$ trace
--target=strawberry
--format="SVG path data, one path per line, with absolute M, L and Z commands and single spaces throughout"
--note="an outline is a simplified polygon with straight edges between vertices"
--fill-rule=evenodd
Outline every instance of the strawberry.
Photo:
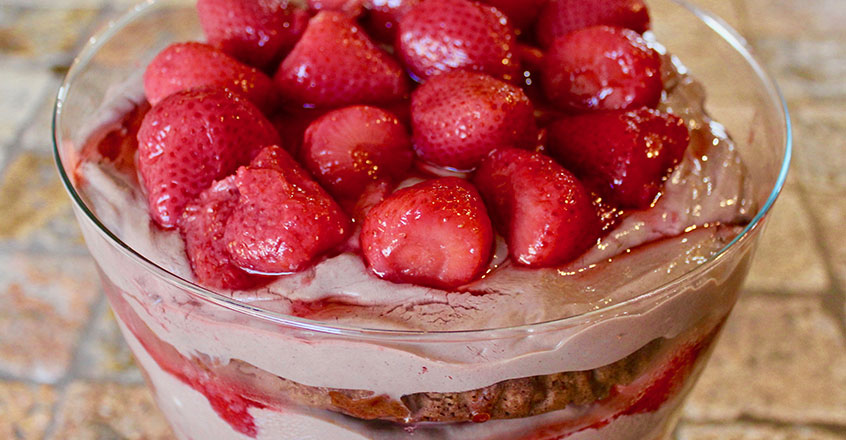
M 433 77 L 413 92 L 411 106 L 414 148 L 422 159 L 435 164 L 460 170 L 473 169 L 490 150 L 499 147 L 531 147 L 537 138 L 532 104 L 520 88 L 484 74 L 464 71 L 456 71 Z
M 213 184 L 196 199 L 187 205 L 179 221 L 179 229 L 185 243 L 186 252 L 195 275 L 201 284 L 215 288 L 234 289 L 249 289 L 255 287 L 270 279 L 246 273 L 231 262 L 223 237 L 226 223 L 238 202 L 239 194 L 234 182 L 235 176 L 230 176 Z
M 541 70 L 542 85 L 550 102 L 563 110 L 574 112 L 601 110 L 620 110 L 646 106 L 655 107 L 660 100 L 663 87 L 661 76 L 661 58 L 636 32 L 627 29 L 598 26 L 578 30 L 556 39 L 545 56 Z
M 641 34 L 649 28 L 650 19 L 648 10 L 643 0 L 549 0 L 542 9 L 535 29 L 538 42 L 544 47 L 550 47 L 555 39 L 573 31 L 597 25 L 603 25 L 631 29 Z
M 305 32 L 290 54 L 285 58 L 274 77 L 277 87 L 285 98 L 301 105 L 321 107 L 337 107 L 354 104 L 377 104 L 401 99 L 408 91 L 407 77 L 397 62 L 372 42 L 361 28 L 349 18 L 338 12 L 322 11 L 311 19 Z
M 513 29 L 502 12 L 493 7 L 467 0 L 426 0 L 417 5 L 401 18 L 398 26 L 396 48 L 412 75 L 420 79 L 459 69 L 483 72 L 506 81 L 516 81 L 520 72 L 516 52 L 516 37 Z
M 689 143 L 689 133 L 684 121 L 676 116 L 647 108 L 635 110 L 588 114 L 562 118 L 548 126 L 548 150 L 562 165 L 571 170 L 591 188 L 621 207 L 638 209 L 648 207 L 660 190 L 663 179 L 681 159 Z
M 364 191 L 368 184 L 383 180 L 398 182 L 410 167 L 413 156 L 408 135 L 405 128 L 394 115 L 378 108 L 366 106 L 352 106 L 330 112 L 311 124 L 306 131 L 301 156 L 304 164 L 324 187 L 332 194 L 340 199 L 357 199 Z
M 275 66 L 294 45 L 304 30 L 309 17 L 306 11 L 298 9 L 286 0 L 197 0 L 197 9 L 200 22 L 209 44 L 243 62 L 263 69 Z
M 366 19 L 366 26 L 370 34 L 378 40 L 391 44 L 395 41 L 398 23 L 400 19 L 422 0 L 364 0 L 364 5 L 368 12 Z
M 515 0 L 481 0 L 481 2 L 495 7 L 508 17 L 514 28 L 522 30 L 527 29 L 534 23 L 540 11 L 549 0 L 531 0 L 527 1 Z
M 323 109 L 299 108 L 286 109 L 273 115 L 270 120 L 280 135 L 282 141 L 282 145 L 293 157 L 298 157 L 303 143 L 304 133 L 310 124 L 325 114 L 327 110 Z
M 319 11 L 324 10 L 341 12 L 351 18 L 355 19 L 363 13 L 364 9 L 363 0 L 308 0 L 309 8 L 313 11 Z
M 239 168 L 233 179 L 239 193 L 238 202 L 226 224 L 223 238 L 232 261 L 240 267 L 251 272 L 267 274 L 289 273 L 304 269 L 318 257 L 342 244 L 351 230 L 350 221 L 338 205 L 284 150 L 277 146 L 272 146 L 263 150 L 248 167 Z
M 590 196 L 579 180 L 568 171 L 544 155 L 523 150 L 506 148 L 496 150 L 485 159 L 476 172 L 473 180 L 491 210 L 493 219 L 500 233 L 506 238 L 510 256 L 516 263 L 532 267 L 544 267 L 557 266 L 572 260 L 589 248 L 598 238 L 600 228 L 598 216 L 592 205 Z
M 186 204 L 197 196 L 215 181 L 232 173 L 241 165 L 249 162 L 262 146 L 279 143 L 278 134 L 257 108 L 240 95 L 224 89 L 204 88 L 178 92 L 169 96 L 152 108 L 145 116 L 138 133 L 138 155 L 137 164 L 142 183 L 147 192 L 150 214 L 155 222 L 165 228 L 173 227 Z
M 268 112 L 275 106 L 276 96 L 275 88 L 271 79 L 257 69 L 243 64 L 212 47 L 203 43 L 190 42 L 172 44 L 160 52 L 149 64 L 144 74 L 145 93 L 149 102 L 154 105 L 175 92 L 207 86 L 226 87 L 233 91 L 241 93 L 263 111 Z
M 490 260 L 493 244 L 493 230 L 485 207 L 476 189 L 467 181 L 453 176 L 425 181 L 397 191 L 369 211 L 363 223 L 360 242 L 364 258 L 371 269 L 380 277 L 397 283 L 411 283 L 439 288 L 451 289 L 469 282 L 480 276 Z

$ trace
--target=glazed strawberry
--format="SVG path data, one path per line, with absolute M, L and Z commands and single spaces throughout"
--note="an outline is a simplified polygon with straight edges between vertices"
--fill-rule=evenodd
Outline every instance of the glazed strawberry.
M 477 278 L 489 263 L 493 244 L 493 230 L 485 207 L 476 189 L 468 181 L 455 177 L 447 177 L 422 182 L 396 192 L 370 210 L 364 221 L 360 238 L 362 253 L 368 265 L 378 276 L 399 283 L 410 283 L 448 289 L 463 285 Z
M 310 124 L 328 112 L 326 109 L 296 108 L 292 109 L 286 109 L 275 114 L 269 119 L 279 134 L 282 141 L 282 145 L 293 157 L 298 157 L 303 143 L 304 133 Z
M 208 43 L 241 61 L 260 68 L 274 67 L 295 44 L 304 30 L 308 19 L 308 12 L 296 8 L 293 4 L 285 0 L 197 0 L 197 7 L 200 23 L 207 38 Z
M 518 0 L 482 0 L 482 2 L 495 7 L 507 16 L 512 25 L 516 29 L 528 29 L 534 22 L 541 10 L 549 0 L 530 0 L 526 1 Z
M 577 112 L 601 110 L 619 110 L 647 106 L 654 107 L 659 102 L 663 88 L 660 57 L 634 30 L 597 26 L 575 31 L 557 39 L 546 53 L 541 71 L 542 84 L 550 102 L 562 110 Z
M 275 145 L 262 151 L 249 166 L 239 168 L 233 180 L 239 192 L 239 201 L 225 227 L 224 241 L 232 261 L 240 267 L 251 272 L 270 274 L 289 273 L 304 269 L 318 257 L 343 243 L 351 230 L 350 221 L 338 205 L 284 150 Z
M 160 52 L 149 64 L 144 74 L 145 93 L 149 102 L 154 105 L 175 92 L 207 86 L 225 87 L 242 94 L 264 111 L 269 111 L 275 106 L 276 100 L 275 88 L 271 79 L 257 69 L 243 64 L 211 46 L 201 43 L 189 42 L 172 44 Z
M 426 0 L 417 5 L 400 20 L 397 35 L 396 49 L 412 75 L 420 79 L 459 69 L 483 72 L 506 81 L 515 81 L 520 73 L 516 52 L 516 38 L 513 29 L 502 12 L 491 6 L 467 0 Z
M 226 223 L 238 202 L 239 194 L 234 182 L 235 176 L 230 176 L 215 183 L 201 194 L 198 198 L 188 204 L 179 222 L 179 229 L 185 243 L 185 249 L 195 276 L 201 284 L 214 288 L 233 289 L 247 289 L 255 287 L 270 279 L 250 274 L 240 269 L 232 263 L 223 237 Z
M 606 197 L 613 203 L 625 208 L 646 208 L 653 202 L 670 170 L 680 161 L 689 143 L 689 132 L 683 120 L 675 116 L 651 109 L 643 108 L 636 110 L 589 114 L 563 118 L 548 126 L 548 150 L 562 165 L 571 170 L 591 188 Z
M 340 12 L 354 19 L 361 15 L 364 10 L 363 0 L 308 0 L 309 8 L 314 11 L 319 11 L 324 10 Z
M 147 194 L 150 213 L 154 221 L 164 228 L 173 227 L 186 204 L 207 188 L 216 180 L 227 176 L 236 170 L 238 166 L 248 163 L 263 146 L 279 142 L 278 134 L 257 108 L 240 95 L 223 89 L 206 88 L 178 92 L 164 99 L 147 113 L 138 132 L 138 171 Z
M 364 0 L 364 5 L 368 12 L 366 19 L 366 25 L 369 32 L 376 39 L 390 44 L 394 43 L 399 20 L 422 0 Z
M 498 149 L 486 158 L 476 172 L 473 180 L 491 211 L 495 224 L 508 243 L 509 254 L 516 263 L 532 267 L 547 267 L 561 265 L 577 257 L 591 246 L 598 237 L 600 229 L 599 221 L 588 192 L 574 175 L 544 155 L 519 149 Z
M 532 104 L 520 88 L 480 73 L 456 71 L 431 78 L 414 92 L 411 105 L 414 148 L 421 158 L 437 165 L 462 170 L 472 170 L 487 153 L 496 147 L 520 147 L 531 148 L 537 137 Z
M 357 24 L 339 12 L 323 11 L 313 17 L 301 39 L 280 66 L 274 77 L 277 87 L 285 98 L 297 104 L 320 107 L 337 107 L 354 104 L 375 104 L 389 102 L 400 99 L 407 93 L 408 85 L 407 77 L 397 62 L 372 42 Z
M 544 47 L 548 47 L 558 38 L 570 32 L 592 26 L 603 25 L 631 29 L 639 33 L 643 33 L 649 28 L 650 20 L 648 10 L 643 0 L 549 0 L 543 8 L 541 12 L 535 29 L 538 42 Z
M 410 167 L 413 156 L 409 137 L 405 128 L 394 115 L 378 108 L 366 106 L 352 106 L 330 112 L 311 124 L 306 131 L 301 156 L 304 164 L 324 187 L 337 198 L 355 200 L 363 193 L 368 184 L 383 180 L 398 182 Z

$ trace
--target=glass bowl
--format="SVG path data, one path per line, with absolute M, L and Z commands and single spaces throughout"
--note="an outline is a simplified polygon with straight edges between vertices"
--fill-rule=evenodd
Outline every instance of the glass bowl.
M 733 306 L 772 207 L 785 181 L 791 148 L 789 118 L 778 89 L 751 54 L 746 42 L 721 20 L 681 0 L 650 0 L 655 38 L 683 62 L 707 92 L 707 111 L 727 128 L 747 166 L 754 201 L 759 208 L 751 222 L 716 255 L 677 278 L 629 299 L 559 320 L 515 327 L 461 331 L 423 332 L 356 328 L 276 313 L 252 302 L 207 290 L 158 266 L 104 225 L 80 190 L 77 175 L 81 148 L 106 127 L 119 136 L 128 130 L 120 116 L 135 106 L 125 95 L 127 90 L 139 90 L 142 69 L 158 51 L 173 42 L 202 38 L 192 5 L 185 2 L 149 0 L 141 3 L 91 38 L 73 64 L 59 92 L 54 115 L 55 157 L 87 244 L 98 265 L 104 288 L 124 335 L 160 406 L 180 439 L 538 439 L 666 439 L 675 426 L 682 403 L 702 369 Z

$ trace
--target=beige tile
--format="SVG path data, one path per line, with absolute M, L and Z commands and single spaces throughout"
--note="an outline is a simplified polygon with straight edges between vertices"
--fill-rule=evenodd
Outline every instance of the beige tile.
M 52 387 L 45 385 L 36 385 L 14 382 L 0 381 L 0 438 L 7 439 L 42 439 L 48 426 L 54 405 L 57 399 L 57 393 Z
M 32 151 L 47 153 L 51 153 L 53 148 L 52 133 L 52 118 L 56 95 L 61 82 L 59 78 L 54 78 L 43 99 L 38 105 L 34 116 L 28 123 L 22 134 L 19 144 L 22 148 Z
M 52 59 L 61 54 L 69 55 L 78 41 L 83 38 L 88 26 L 96 16 L 98 10 L 91 8 L 82 9 L 58 8 L 25 8 L 6 6 L 0 17 L 0 53 L 10 56 L 27 59 Z
M 60 257 L 19 253 L 0 254 L 0 317 L 0 373 L 47 383 L 58 381 L 67 371 L 82 330 L 89 318 L 93 302 L 99 298 L 97 275 L 93 264 L 88 257 Z
M 846 87 L 842 80 L 846 75 L 846 45 L 843 38 L 823 37 L 816 39 L 791 39 L 780 36 L 754 38 L 753 44 L 766 67 L 779 84 L 789 104 L 807 101 L 837 103 L 846 99 Z
M 742 416 L 792 423 L 818 423 L 846 425 L 846 343 L 836 324 L 826 312 L 820 298 L 769 295 L 742 298 L 729 320 L 713 356 L 685 409 L 686 418 L 696 421 L 730 421 Z
M 124 341 L 113 314 L 104 301 L 100 306 L 95 318 L 93 330 L 85 340 L 80 351 L 76 370 L 81 378 L 103 381 L 119 381 L 123 383 L 143 383 L 143 378 L 128 347 Z
M 817 247 L 815 238 L 812 233 L 811 220 L 808 213 L 801 203 L 798 191 L 794 189 L 788 189 L 782 193 L 771 213 L 745 286 L 757 290 L 788 293 L 822 293 L 828 289 L 829 283 L 821 251 Z
M 833 190 L 829 188 L 808 188 L 805 192 L 811 211 L 819 221 L 820 232 L 823 237 L 824 246 L 828 254 L 827 257 L 840 283 L 841 287 L 846 286 L 846 246 L 843 245 L 846 234 L 846 199 L 846 190 Z
M 142 385 L 99 384 L 83 382 L 76 382 L 69 385 L 63 404 L 57 415 L 55 432 L 50 438 L 55 440 L 72 439 L 79 440 L 112 439 L 139 440 L 169 440 L 174 438 L 171 430 L 157 408 L 148 389 Z
M 816 191 L 820 188 L 830 189 L 834 187 L 842 189 L 846 194 L 846 104 L 846 98 L 843 102 L 830 104 L 799 103 L 791 107 L 795 131 L 795 155 L 793 171 L 806 185 L 810 191 Z
M 12 159 L 0 178 L 0 210 L 3 214 L 0 218 L 0 243 L 13 244 L 16 249 L 22 249 L 81 254 L 84 250 L 84 244 L 72 212 L 70 199 L 59 181 L 58 175 L 52 156 L 49 152 L 38 152 L 24 151 Z
M 727 425 L 682 425 L 678 431 L 677 440 L 841 440 L 846 438 L 846 434 L 840 433 L 834 433 L 813 428 L 788 426 L 784 427 L 772 427 L 749 424 L 731 424 Z
M 42 98 L 51 78 L 51 74 L 43 69 L 12 62 L 6 57 L 0 55 L 0 63 L 3 67 L 0 71 L 0 148 L 8 148 L 15 135 L 22 125 L 35 111 Z
M 843 6 L 843 0 L 744 0 L 739 2 L 745 9 L 748 29 L 752 33 L 765 36 L 778 36 L 784 38 L 802 39 L 812 35 L 819 36 L 846 36 L 846 10 Z

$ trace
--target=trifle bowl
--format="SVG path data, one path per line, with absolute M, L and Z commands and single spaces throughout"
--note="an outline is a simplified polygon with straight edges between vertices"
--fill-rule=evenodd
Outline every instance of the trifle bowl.
M 505 239 L 497 235 L 483 273 L 471 282 L 450 287 L 380 278 L 362 258 L 360 248 L 332 251 L 306 267 L 243 289 L 210 288 L 197 280 L 180 232 L 153 224 L 137 170 L 136 135 L 151 107 L 144 97 L 143 72 L 154 57 L 172 43 L 204 39 L 193 2 L 149 1 L 141 3 L 92 38 L 72 66 L 60 90 L 54 116 L 55 153 L 60 172 L 117 321 L 161 409 L 180 439 L 669 439 L 684 400 L 700 374 L 738 296 L 768 214 L 785 181 L 790 154 L 790 125 L 782 98 L 740 36 L 719 19 L 681 0 L 650 0 L 651 29 L 643 36 L 662 57 L 664 89 L 658 109 L 683 119 L 691 140 L 684 157 L 664 179 L 661 194 L 646 209 L 614 210 L 595 244 L 565 263 L 534 269 L 514 262 Z M 417 188 L 420 173 L 404 186 Z M 468 173 L 444 171 L 461 179 Z

